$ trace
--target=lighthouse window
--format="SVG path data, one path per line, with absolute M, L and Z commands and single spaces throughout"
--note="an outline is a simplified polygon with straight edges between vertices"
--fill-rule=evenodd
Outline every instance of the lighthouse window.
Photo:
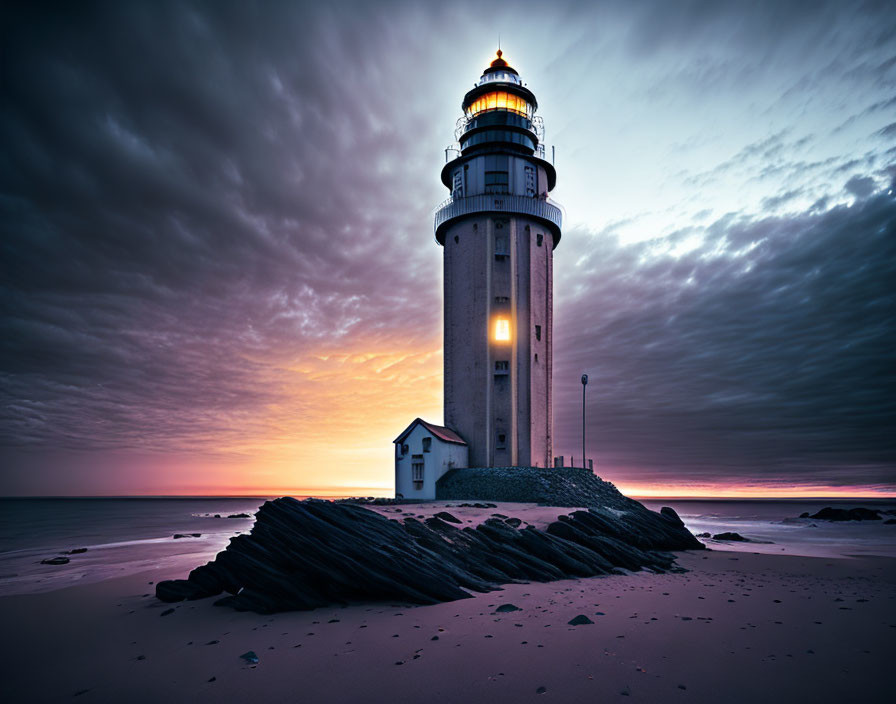
M 463 188 L 463 172 L 458 169 L 454 174 L 453 181 L 452 197 L 456 198 L 460 198 L 464 197 Z
M 495 243 L 495 257 L 496 261 L 504 261 L 509 255 L 507 237 L 502 235 L 500 236 L 496 236 Z
M 509 297 L 505 296 L 495 296 L 495 303 L 498 304 L 504 304 L 509 302 Z
M 534 197 L 536 192 L 535 181 L 535 177 L 534 168 L 531 166 L 526 166 L 525 168 L 526 190 L 527 196 Z
M 535 328 L 535 332 L 536 340 L 539 341 L 541 340 L 541 326 L 536 324 Z
M 495 361 L 495 371 L 509 371 L 509 361 Z
M 496 449 L 506 449 L 506 435 L 503 433 L 498 433 L 497 436 Z
M 508 171 L 485 171 L 485 192 L 488 194 L 504 194 L 509 193 L 509 175 Z
M 543 245 L 543 234 L 537 234 L 537 246 L 540 247 Z
M 495 322 L 495 329 L 494 336 L 496 341 L 510 341 L 510 322 L 508 318 L 498 317 Z
M 481 96 L 472 102 L 467 108 L 468 114 L 471 117 L 488 110 L 505 110 L 517 113 L 523 115 L 529 114 L 531 107 L 526 100 L 519 96 L 505 91 L 494 91 Z

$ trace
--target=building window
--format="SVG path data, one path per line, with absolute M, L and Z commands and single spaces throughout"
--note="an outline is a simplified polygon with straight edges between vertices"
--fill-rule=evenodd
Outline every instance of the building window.
M 409 450 L 409 446 L 407 444 L 403 444 L 402 447 L 402 455 L 403 455 L 407 454 Z
M 538 355 L 539 354 L 535 353 L 534 358 L 535 363 L 538 363 Z
M 485 171 L 485 194 L 509 194 L 509 171 Z
M 424 464 L 422 455 L 412 455 L 412 479 L 415 491 L 423 488 L 423 482 Z
M 459 236 L 455 235 L 454 238 L 455 243 L 458 244 L 459 242 Z
M 503 342 L 509 342 L 511 338 L 510 333 L 510 322 L 508 318 L 498 317 L 495 322 L 495 330 L 494 337 L 496 341 Z
M 495 371 L 509 371 L 509 361 L 495 361 Z
M 538 233 L 540 234 L 537 234 L 537 245 L 538 247 L 542 247 L 543 243 L 543 234 Z
M 536 324 L 535 329 L 535 336 L 537 341 L 541 341 L 541 326 Z
M 495 296 L 495 303 L 498 304 L 505 304 L 509 302 L 509 297 L 505 296 Z
M 506 436 L 503 432 L 496 433 L 496 449 L 501 450 L 506 448 Z
M 431 452 L 432 437 L 424 437 L 422 441 L 423 452 Z

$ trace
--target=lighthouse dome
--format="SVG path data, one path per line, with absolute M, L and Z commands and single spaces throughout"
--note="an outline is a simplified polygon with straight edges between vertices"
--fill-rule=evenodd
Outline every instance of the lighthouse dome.
M 523 85 L 516 70 L 509 66 L 506 60 L 503 59 L 503 52 L 499 49 L 497 52 L 497 56 L 485 70 L 480 79 L 478 85 L 481 86 L 489 83 L 498 82 L 506 82 L 518 85 Z

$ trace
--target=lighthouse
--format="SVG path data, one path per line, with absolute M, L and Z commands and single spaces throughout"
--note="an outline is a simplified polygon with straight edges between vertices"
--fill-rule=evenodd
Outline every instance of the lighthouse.
M 552 303 L 553 253 L 561 238 L 562 211 L 548 196 L 557 181 L 554 165 L 546 159 L 543 122 L 537 115 L 537 98 L 499 52 L 464 99 L 455 134 L 457 143 L 448 149 L 440 177 L 451 196 L 435 210 L 435 239 L 443 248 L 444 284 L 444 424 L 466 442 L 470 467 L 552 466 Z

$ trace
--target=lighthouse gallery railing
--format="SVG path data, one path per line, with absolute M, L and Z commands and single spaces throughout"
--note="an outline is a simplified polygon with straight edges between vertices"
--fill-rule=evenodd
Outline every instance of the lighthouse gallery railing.
M 502 194 L 487 194 L 460 198 L 449 198 L 437 207 L 434 216 L 434 230 L 436 234 L 442 224 L 456 217 L 482 212 L 498 212 L 519 213 L 537 217 L 555 224 L 558 229 L 562 228 L 562 209 L 549 199 L 538 197 Z

